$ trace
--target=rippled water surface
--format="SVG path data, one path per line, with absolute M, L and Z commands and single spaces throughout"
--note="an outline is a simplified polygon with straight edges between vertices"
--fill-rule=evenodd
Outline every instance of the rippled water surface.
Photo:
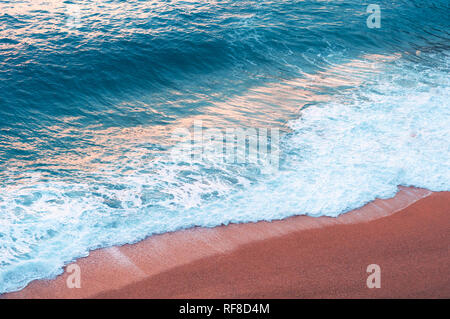
M 381 9 L 381 28 L 367 28 L 367 3 L 359 0 L 337 1 L 125 1 L 113 0 L 83 1 L 24 1 L 0 1 L 0 293 L 19 290 L 35 279 L 52 277 L 62 272 L 62 266 L 96 248 L 135 242 L 150 235 L 195 226 L 211 227 L 227 223 L 278 219 L 300 214 L 336 216 L 376 198 L 394 196 L 398 185 L 409 185 L 436 190 L 450 190 L 450 109 L 449 2 L 445 0 L 376 1 Z M 280 130 L 280 168 L 269 174 L 256 164 L 224 163 L 213 158 L 188 163 L 168 155 L 175 144 L 172 134 L 178 128 L 190 128 L 200 120 L 204 128 L 267 128 Z

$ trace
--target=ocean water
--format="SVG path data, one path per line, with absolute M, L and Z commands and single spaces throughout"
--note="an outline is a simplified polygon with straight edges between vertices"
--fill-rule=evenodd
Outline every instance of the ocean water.
M 386 198 L 395 195 L 398 185 L 423 187 L 436 191 L 450 190 L 450 35 L 449 4 L 448 0 L 348 1 L 126 1 L 112 0 L 54 1 L 0 1 L 0 293 L 20 290 L 34 279 L 51 278 L 63 272 L 63 266 L 97 248 L 136 242 L 150 235 L 196 226 L 212 227 L 223 224 L 279 219 L 294 215 L 337 216 L 379 197 Z M 217 156 L 190 161 L 170 155 L 177 142 L 172 133 L 179 128 L 190 128 L 200 120 L 204 128 L 262 128 L 279 130 L 279 165 L 269 173 L 258 163 L 225 163 Z M 381 8 L 380 28 L 368 28 L 366 7 L 373 2 Z

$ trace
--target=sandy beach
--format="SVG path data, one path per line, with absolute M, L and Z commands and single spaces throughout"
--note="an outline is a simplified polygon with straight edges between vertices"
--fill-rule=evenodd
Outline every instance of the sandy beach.
M 68 288 L 66 284 L 68 273 L 63 274 L 55 279 L 34 281 L 22 291 L 3 295 L 2 298 L 450 298 L 450 260 L 449 256 L 450 232 L 450 192 L 433 193 L 423 189 L 401 188 L 399 192 L 393 199 L 377 200 L 337 218 L 298 216 L 279 221 L 229 225 L 213 228 L 197 228 L 153 236 L 136 244 L 97 250 L 76 262 L 81 271 L 81 288 Z M 378 264 L 381 270 L 381 288 L 368 289 L 366 283 L 368 275 L 366 269 L 369 264 Z

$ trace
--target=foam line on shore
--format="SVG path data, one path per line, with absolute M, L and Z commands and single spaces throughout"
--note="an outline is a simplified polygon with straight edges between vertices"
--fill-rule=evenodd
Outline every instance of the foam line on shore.
M 360 208 L 335 218 L 329 217 L 319 217 L 297 216 L 278 221 L 241 224 L 233 224 L 212 228 L 195 228 L 152 236 L 136 244 L 95 250 L 86 258 L 79 259 L 76 263 L 80 266 L 82 277 L 82 289 L 68 289 L 66 285 L 67 274 L 62 275 L 53 280 L 40 280 L 32 282 L 28 287 L 19 292 L 3 295 L 7 298 L 88 298 L 109 291 L 119 289 L 127 285 L 201 259 L 230 252 L 251 243 L 284 236 L 290 233 L 342 224 L 365 223 L 391 215 L 431 195 L 430 191 L 422 189 L 400 187 L 396 197 L 389 199 L 378 199 Z

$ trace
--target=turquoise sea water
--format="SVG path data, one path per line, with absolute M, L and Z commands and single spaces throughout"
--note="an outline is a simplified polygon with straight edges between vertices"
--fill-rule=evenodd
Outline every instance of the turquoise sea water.
M 0 1 L 0 293 L 19 290 L 35 279 L 53 277 L 61 273 L 64 265 L 96 248 L 135 242 L 150 235 L 196 226 L 212 227 L 222 224 L 279 219 L 294 215 L 337 216 L 376 198 L 394 196 L 398 185 L 422 187 L 437 191 L 450 189 L 450 65 L 449 4 L 447 0 L 351 1 L 128 1 L 110 0 L 88 1 L 24 1 Z M 194 121 L 202 121 L 204 128 L 275 128 L 280 130 L 280 161 L 278 170 L 267 173 L 255 163 L 223 163 L 213 158 L 188 163 L 168 155 L 175 143 L 170 134 L 178 128 L 190 128 Z M 381 6 L 381 28 L 368 28 L 366 7 L 372 3 Z

